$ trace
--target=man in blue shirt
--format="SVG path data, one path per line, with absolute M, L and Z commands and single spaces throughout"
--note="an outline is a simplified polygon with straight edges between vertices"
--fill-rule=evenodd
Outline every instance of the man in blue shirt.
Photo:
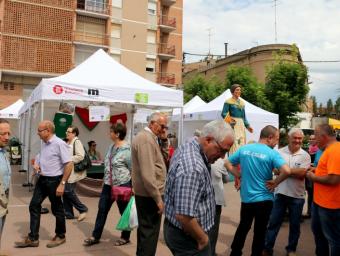
M 171 161 L 165 189 L 165 207 L 164 238 L 167 245 L 174 255 L 190 255 L 211 256 L 211 252 L 209 240 L 209 233 L 214 224 L 215 210 L 215 200 L 213 188 L 211 181 L 210 164 L 215 162 L 219 158 L 223 158 L 233 144 L 234 140 L 234 133 L 231 127 L 222 120 L 216 120 L 205 125 L 202 130 L 202 134 L 200 138 L 195 137 L 186 143 L 181 145 L 176 151 Z
M 0 244 L 1 242 L 1 237 L 8 209 L 9 189 L 10 185 L 11 171 L 10 164 L 7 157 L 5 148 L 8 144 L 10 135 L 11 135 L 10 126 L 6 119 L 0 118 Z
M 229 171 L 241 178 L 241 210 L 240 223 L 235 234 L 231 247 L 232 251 L 230 256 L 242 255 L 242 251 L 246 237 L 251 227 L 253 221 L 255 218 L 254 234 L 252 248 L 252 255 L 261 255 L 264 246 L 265 234 L 269 218 L 273 204 L 273 190 L 278 184 L 287 178 L 290 173 L 290 169 L 278 152 L 272 149 L 277 145 L 279 138 L 279 133 L 278 129 L 270 125 L 268 125 L 261 130 L 260 139 L 258 143 L 244 145 L 226 160 L 225 165 Z M 279 169 L 281 173 L 274 181 L 272 172 L 274 168 Z M 241 165 L 241 173 L 237 172 L 233 166 Z

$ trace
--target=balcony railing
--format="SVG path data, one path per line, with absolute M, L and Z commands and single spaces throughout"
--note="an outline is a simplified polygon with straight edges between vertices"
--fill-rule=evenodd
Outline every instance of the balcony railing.
M 86 11 L 91 12 L 108 15 L 110 14 L 109 6 L 106 1 L 94 0 L 78 0 L 77 3 L 77 9 Z
M 162 72 L 157 74 L 157 83 L 165 85 L 175 85 L 175 74 L 171 73 L 162 73 Z
M 170 6 L 176 3 L 176 0 L 161 0 L 162 5 L 165 6 Z
M 109 36 L 104 34 L 88 32 L 79 31 L 75 31 L 74 34 L 74 41 L 76 41 L 89 44 L 93 44 L 97 45 L 108 46 Z
M 158 47 L 158 54 L 160 58 L 160 59 L 167 60 L 175 57 L 175 45 L 171 45 L 164 43 L 160 43 Z
M 171 31 L 176 29 L 176 18 L 172 17 L 171 17 L 164 15 L 159 17 L 159 23 L 160 27 L 163 32 L 171 32 Z

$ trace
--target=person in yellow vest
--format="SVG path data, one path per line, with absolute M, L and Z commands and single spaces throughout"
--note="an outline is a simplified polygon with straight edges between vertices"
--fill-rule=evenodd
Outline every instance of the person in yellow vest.
M 222 117 L 225 121 L 229 123 L 233 126 L 235 134 L 235 139 L 233 147 L 230 150 L 230 154 L 236 151 L 242 145 L 246 144 L 246 135 L 245 131 L 246 127 L 251 134 L 254 131 L 247 120 L 245 112 L 245 103 L 240 99 L 241 93 L 241 85 L 237 84 L 233 84 L 230 89 L 231 93 L 232 93 L 232 97 L 226 100 L 223 106 L 222 113 L 221 112 Z

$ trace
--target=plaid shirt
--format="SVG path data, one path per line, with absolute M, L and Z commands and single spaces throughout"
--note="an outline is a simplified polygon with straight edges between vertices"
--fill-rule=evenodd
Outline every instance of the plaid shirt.
M 169 222 L 182 230 L 181 223 L 176 220 L 175 215 L 178 214 L 189 216 L 196 218 L 198 222 L 204 231 L 207 232 L 211 229 L 214 223 L 215 209 L 215 204 L 214 193 L 211 181 L 210 167 L 204 154 L 201 149 L 200 145 L 196 139 L 193 139 L 188 142 L 180 146 L 176 151 L 171 161 L 165 189 L 165 215 Z

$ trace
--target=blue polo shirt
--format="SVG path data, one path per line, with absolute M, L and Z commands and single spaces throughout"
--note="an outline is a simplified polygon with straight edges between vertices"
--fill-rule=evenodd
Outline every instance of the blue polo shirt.
M 263 201 L 268 200 L 274 200 L 273 193 L 268 190 L 266 186 L 266 181 L 272 180 L 272 170 L 275 168 L 279 169 L 283 165 L 285 164 L 285 160 L 281 157 L 279 153 L 268 146 L 259 142 L 254 144 L 248 144 L 241 147 L 232 155 L 229 157 L 229 161 L 234 165 L 240 164 L 241 168 L 241 188 L 240 192 L 241 196 L 241 201 L 244 203 L 250 203 Z

